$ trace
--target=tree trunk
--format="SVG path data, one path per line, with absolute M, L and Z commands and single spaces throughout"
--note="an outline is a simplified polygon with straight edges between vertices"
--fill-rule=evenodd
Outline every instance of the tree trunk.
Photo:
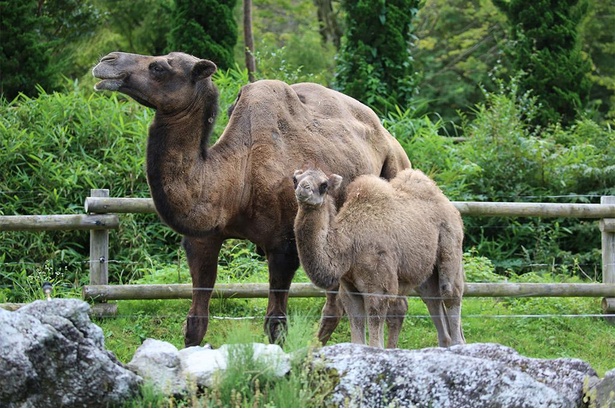
M 330 42 L 338 49 L 339 49 L 342 34 L 343 34 L 341 29 L 337 22 L 336 13 L 333 11 L 332 0 L 314 0 L 314 3 L 317 9 L 317 15 L 319 22 L 319 30 L 323 43 Z
M 246 67 L 248 71 L 249 82 L 255 82 L 255 77 L 256 65 L 254 55 L 254 41 L 252 29 L 252 0 L 243 0 L 244 16 L 244 31 L 245 53 L 245 57 Z

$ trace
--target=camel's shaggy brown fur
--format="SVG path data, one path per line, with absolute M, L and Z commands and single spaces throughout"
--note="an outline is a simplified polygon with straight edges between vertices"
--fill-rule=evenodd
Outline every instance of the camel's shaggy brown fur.
M 293 224 L 297 208 L 291 177 L 293 170 L 303 166 L 318 166 L 341 175 L 347 182 L 362 174 L 373 174 L 389 179 L 411 164 L 400 144 L 382 127 L 374 112 L 354 99 L 316 84 L 303 83 L 290 86 L 280 81 L 263 80 L 245 86 L 236 100 L 226 129 L 215 144 L 208 146 L 218 107 L 218 91 L 210 78 L 217 68 L 213 62 L 182 53 L 173 53 L 163 56 L 148 56 L 116 52 L 103 57 L 92 73 L 101 80 L 95 89 L 121 92 L 157 111 L 149 131 L 147 155 L 147 175 L 152 197 L 161 219 L 182 235 L 194 288 L 191 308 L 188 316 L 185 339 L 186 346 L 200 344 L 207 330 L 211 292 L 217 276 L 217 259 L 223 241 L 228 238 L 249 239 L 265 252 L 270 274 L 270 292 L 265 327 L 271 341 L 278 340 L 285 325 L 289 286 L 299 264 L 294 237 Z M 329 294 L 327 303 L 333 316 L 320 327 L 321 340 L 325 343 L 339 320 L 339 313 L 333 296 Z
M 437 281 L 440 293 L 437 300 L 426 301 L 437 329 L 440 347 L 464 342 L 460 321 L 461 302 L 464 286 L 464 276 L 462 262 L 463 223 L 459 212 L 430 178 L 418 170 L 407 169 L 400 172 L 390 183 L 374 175 L 366 175 L 356 178 L 346 189 L 347 198 L 338 214 L 334 201 L 328 192 L 335 191 L 342 183 L 342 177 L 335 174 L 328 177 L 321 169 L 297 170 L 294 175 L 295 191 L 299 207 L 295 222 L 295 231 L 300 260 L 309 278 L 319 287 L 330 288 L 334 283 L 340 282 L 340 299 L 350 319 L 352 343 L 365 343 L 365 317 L 368 321 L 369 345 L 384 347 L 384 323 L 389 307 L 389 301 L 399 295 L 406 295 L 426 282 Z M 395 347 L 389 338 L 388 347 Z M 392 333 L 396 343 L 398 334 Z

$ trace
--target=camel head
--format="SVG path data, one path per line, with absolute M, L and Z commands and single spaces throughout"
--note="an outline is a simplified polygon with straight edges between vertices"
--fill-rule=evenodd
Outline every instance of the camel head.
M 334 173 L 328 176 L 320 169 L 309 169 L 305 171 L 299 170 L 294 171 L 293 180 L 297 201 L 301 204 L 313 206 L 319 206 L 323 204 L 327 193 L 333 193 L 340 187 L 343 177 Z
M 217 91 L 211 81 L 211 77 L 218 67 L 211 61 L 197 58 L 184 53 L 174 52 L 164 56 L 150 56 L 118 52 L 113 52 L 101 58 L 102 59 L 92 70 L 93 76 L 101 80 L 94 87 L 96 91 L 107 90 L 121 92 L 131 97 L 141 104 L 163 113 L 173 113 L 185 111 L 196 103 L 205 104 L 212 101 L 199 101 L 204 97 L 210 96 L 206 91 L 213 89 L 217 100 Z

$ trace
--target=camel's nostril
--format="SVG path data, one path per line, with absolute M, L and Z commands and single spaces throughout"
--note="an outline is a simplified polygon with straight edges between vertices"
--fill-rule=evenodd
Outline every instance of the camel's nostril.
M 107 62 L 112 61 L 117 59 L 117 55 L 113 54 L 109 54 L 101 58 L 100 62 Z

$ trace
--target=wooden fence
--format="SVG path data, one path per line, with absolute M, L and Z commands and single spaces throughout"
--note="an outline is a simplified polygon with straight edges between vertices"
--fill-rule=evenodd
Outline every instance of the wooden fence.
M 191 298 L 192 293 L 190 284 L 160 285 L 108 285 L 108 260 L 109 230 L 119 228 L 119 213 L 155 213 L 152 199 L 138 198 L 111 198 L 107 189 L 94 189 L 85 201 L 85 215 L 15 216 L 0 216 L 0 230 L 27 230 L 31 231 L 80 229 L 90 230 L 90 284 L 83 287 L 83 298 L 88 301 L 94 301 L 97 314 L 113 314 L 116 304 L 106 304 L 110 300 L 133 299 L 168 299 Z M 601 204 L 514 203 L 488 202 L 453 202 L 463 216 L 540 217 L 567 217 L 599 220 L 602 239 L 602 269 L 603 283 L 574 284 L 566 283 L 543 284 L 529 283 L 467 283 L 463 297 L 603 297 L 602 306 L 604 314 L 615 314 L 615 196 L 601 197 Z M 214 289 L 214 296 L 244 298 L 266 298 L 268 294 L 268 284 L 217 284 Z M 308 283 L 293 283 L 289 293 L 290 297 L 311 297 L 324 296 L 324 291 Z M 615 322 L 614 317 L 608 317 L 609 322 Z

